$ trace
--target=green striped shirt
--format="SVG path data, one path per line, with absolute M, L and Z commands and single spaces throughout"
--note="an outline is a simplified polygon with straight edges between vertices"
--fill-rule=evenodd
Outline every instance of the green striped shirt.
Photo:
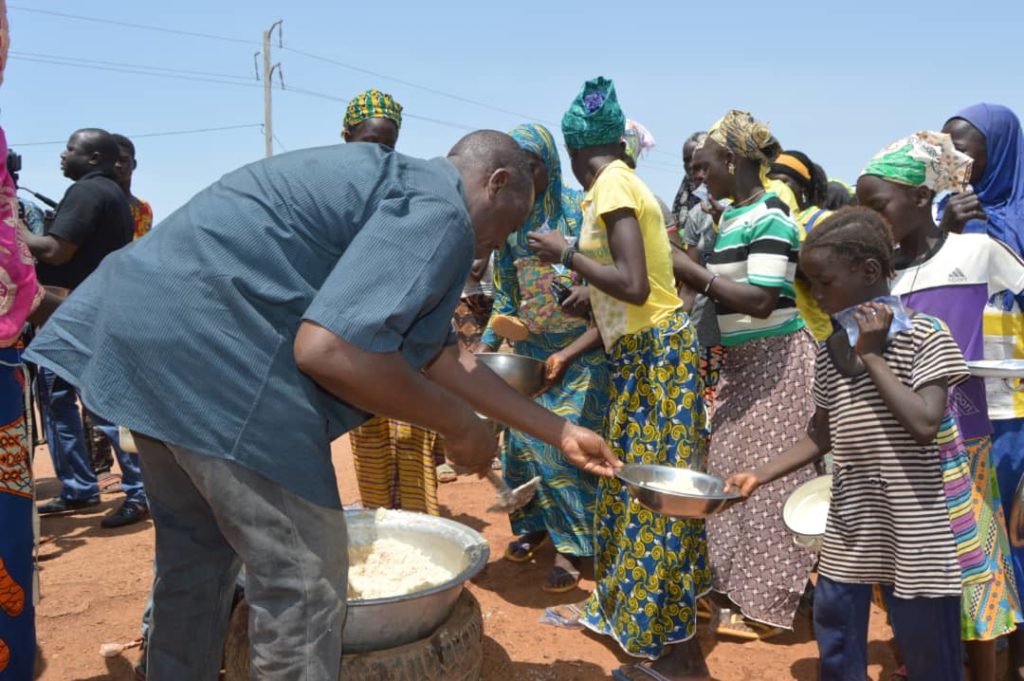
M 716 303 L 722 343 L 726 347 L 738 345 L 750 340 L 792 333 L 805 327 L 797 307 L 794 284 L 800 241 L 799 226 L 790 218 L 787 206 L 773 193 L 767 193 L 756 202 L 748 206 L 726 210 L 722 216 L 715 248 L 708 261 L 708 269 L 713 273 L 737 282 L 779 289 L 779 294 L 775 308 L 766 319 L 759 319 L 732 309 L 721 301 Z

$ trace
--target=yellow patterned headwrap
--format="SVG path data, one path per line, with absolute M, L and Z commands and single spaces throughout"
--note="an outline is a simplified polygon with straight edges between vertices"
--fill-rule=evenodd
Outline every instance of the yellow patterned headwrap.
M 385 118 L 393 121 L 400 130 L 401 124 L 403 107 L 389 94 L 384 93 L 376 89 L 369 89 L 358 95 L 349 102 L 344 119 L 344 130 L 349 131 L 366 120 L 373 118 Z
M 708 134 L 709 138 L 738 155 L 764 164 L 771 163 L 780 152 L 781 147 L 767 125 L 755 119 L 750 113 L 736 110 L 731 110 L 721 119 L 713 125 Z

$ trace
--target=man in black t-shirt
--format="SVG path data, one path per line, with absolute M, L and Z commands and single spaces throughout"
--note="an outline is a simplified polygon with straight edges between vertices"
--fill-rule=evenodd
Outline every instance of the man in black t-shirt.
M 37 262 L 37 275 L 41 284 L 74 289 L 90 275 L 107 255 L 133 241 L 134 224 L 126 196 L 116 181 L 115 164 L 119 157 L 119 149 L 113 137 L 104 130 L 88 128 L 73 132 L 60 159 L 64 175 L 76 182 L 68 189 L 58 207 L 52 224 L 43 236 L 22 232 L 25 241 Z M 52 372 L 40 367 L 39 384 L 48 444 L 56 473 L 62 483 L 61 496 L 39 506 L 40 514 L 65 513 L 99 505 L 99 484 L 90 462 L 75 388 Z M 122 488 L 127 498 L 120 509 L 102 521 L 103 527 L 117 527 L 141 521 L 149 512 L 137 459 L 120 450 L 116 427 L 97 417 L 94 422 L 113 444 L 122 472 Z
M 115 165 L 119 157 L 119 150 L 113 137 L 104 130 L 84 129 L 73 133 L 61 158 L 62 169 L 66 177 L 75 181 L 65 194 L 57 209 L 53 222 L 44 236 L 32 236 L 27 241 L 29 248 L 38 261 L 37 272 L 40 283 L 73 289 L 95 270 L 106 255 L 131 242 L 134 228 L 130 207 L 116 180 Z

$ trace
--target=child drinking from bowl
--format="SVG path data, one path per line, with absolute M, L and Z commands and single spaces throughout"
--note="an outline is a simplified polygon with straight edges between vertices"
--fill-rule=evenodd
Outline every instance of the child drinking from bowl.
M 831 503 L 821 552 L 814 608 L 814 626 L 819 648 L 821 681 L 863 679 L 867 664 L 867 627 L 873 585 L 881 585 L 911 681 L 961 681 L 963 672 L 960 638 L 960 598 L 964 583 L 987 577 L 969 504 L 969 465 L 946 400 L 950 388 L 969 377 L 964 358 L 943 322 L 933 317 L 908 311 L 890 294 L 889 279 L 895 271 L 891 229 L 876 212 L 861 208 L 842 209 L 811 233 L 801 248 L 800 265 L 810 281 L 816 302 L 838 322 L 838 329 L 818 353 L 814 381 L 815 416 L 805 438 L 759 469 L 733 474 L 727 483 L 747 497 L 760 487 L 832 451 L 835 463 Z

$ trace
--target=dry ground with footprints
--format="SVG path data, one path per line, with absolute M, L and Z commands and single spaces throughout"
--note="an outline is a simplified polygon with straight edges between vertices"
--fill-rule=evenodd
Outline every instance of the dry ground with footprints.
M 102 506 L 83 514 L 42 520 L 42 534 L 49 538 L 40 548 L 42 599 L 36 615 L 42 663 L 38 678 L 44 681 L 129 681 L 138 651 L 127 651 L 120 657 L 105 659 L 98 654 L 101 643 L 126 642 L 138 636 L 139 622 L 150 587 L 153 537 L 151 520 L 114 531 L 99 528 L 100 519 L 121 504 L 119 495 L 104 495 Z M 443 513 L 482 532 L 492 545 L 492 557 L 487 567 L 468 587 L 480 603 L 484 620 L 483 681 L 596 681 L 609 679 L 613 668 L 629 660 L 611 642 L 580 631 L 558 629 L 538 622 L 546 607 L 583 599 L 584 589 L 556 596 L 540 590 L 552 560 L 549 544 L 529 564 L 517 565 L 501 559 L 505 545 L 512 537 L 506 516 L 485 511 L 494 501 L 494 490 L 486 481 L 462 476 L 455 482 L 439 486 Z M 701 639 L 716 681 L 816 680 L 816 649 L 808 620 L 801 618 L 796 631 L 760 643 L 715 638 L 702 628 Z M 877 609 L 872 615 L 870 634 L 870 681 L 887 680 L 894 669 L 888 643 L 892 635 Z M 347 437 L 336 442 L 333 452 L 345 504 L 359 500 Z M 38 498 L 50 498 L 59 488 L 44 446 L 35 452 Z M 581 588 L 590 588 L 593 582 L 583 579 Z

